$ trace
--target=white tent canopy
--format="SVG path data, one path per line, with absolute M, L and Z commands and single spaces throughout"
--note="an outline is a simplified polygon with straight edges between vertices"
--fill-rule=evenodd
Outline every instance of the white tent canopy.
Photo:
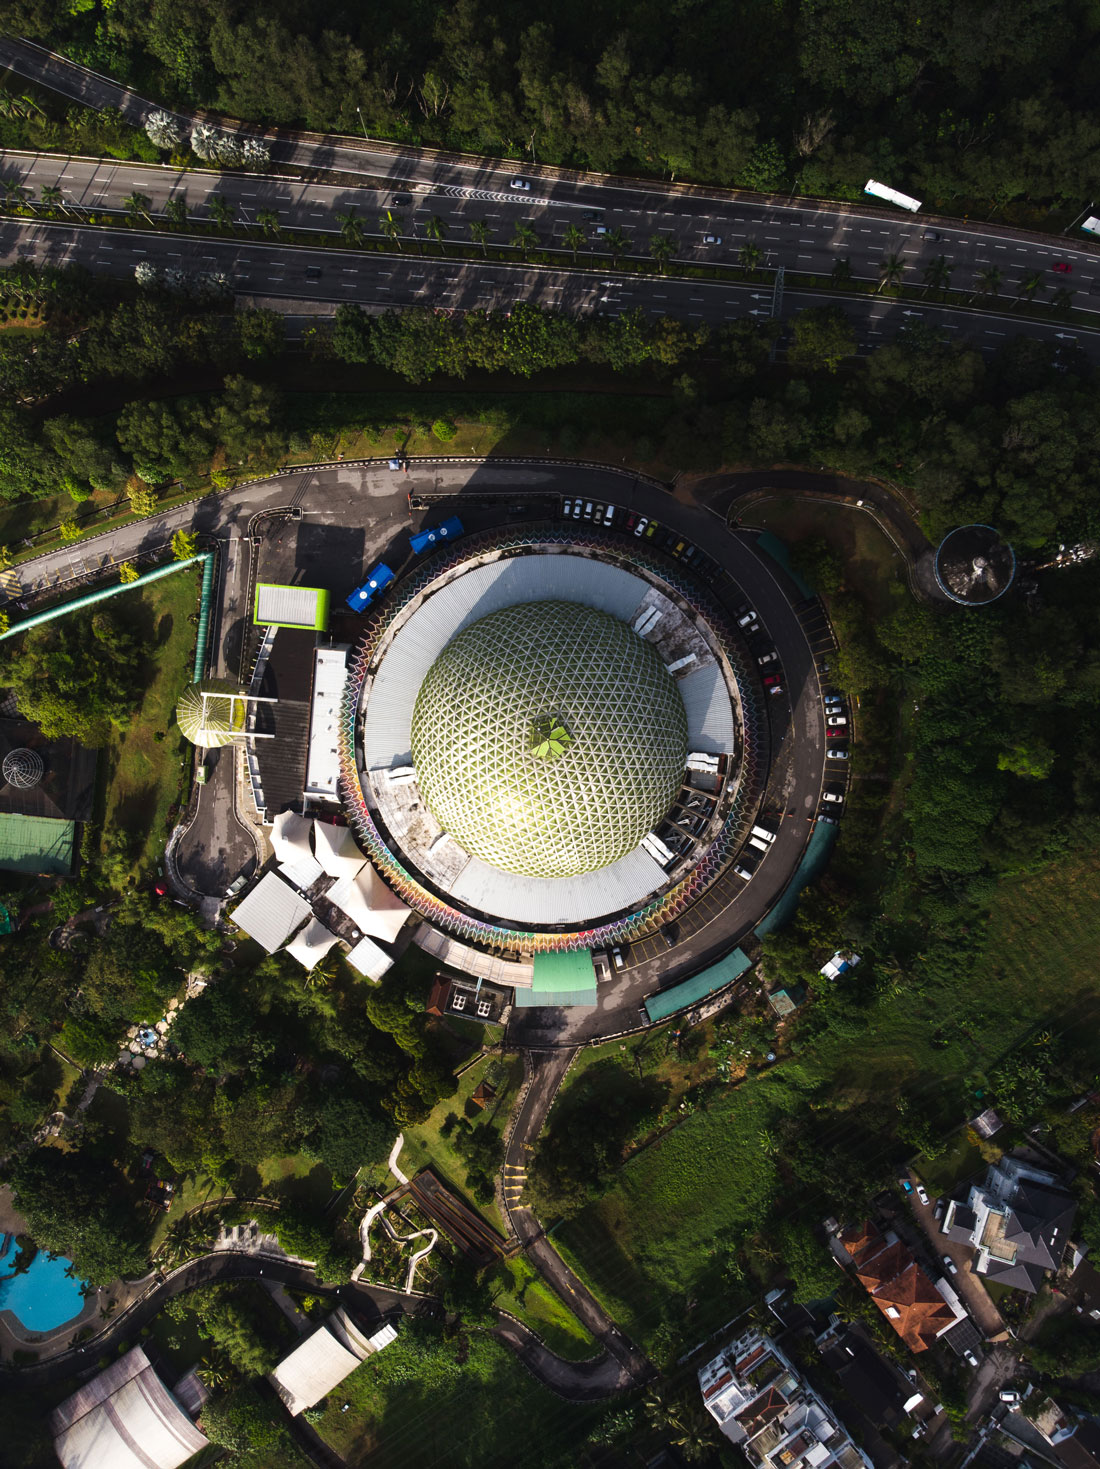
M 301 891 L 305 892 L 319 879 L 324 875 L 324 870 L 311 854 L 296 858 L 293 862 L 281 863 L 278 869 L 279 873 Z
M 314 842 L 317 859 L 325 873 L 334 878 L 353 876 L 363 867 L 365 860 L 348 828 L 333 825 L 316 819 L 314 825 Z
M 363 937 L 347 955 L 347 963 L 365 977 L 377 983 L 393 965 L 394 960 L 369 937 Z
M 319 1401 L 366 1359 L 395 1339 L 396 1333 L 392 1327 L 385 1326 L 368 1338 L 355 1327 L 341 1307 L 321 1327 L 302 1342 L 269 1374 L 269 1379 L 291 1414 L 295 1416 Z
M 393 942 L 409 915 L 410 910 L 387 886 L 368 864 L 359 875 L 342 877 L 324 895 L 363 932 L 387 942 Z
M 135 1347 L 63 1402 L 50 1417 L 55 1450 L 64 1469 L 176 1469 L 208 1446 L 208 1440 L 200 1433 L 154 1371 L 141 1347 Z
M 313 823 L 310 819 L 293 812 L 283 812 L 274 818 L 270 839 L 277 859 L 281 863 L 292 864 L 303 857 L 312 857 L 310 838 Z
M 256 940 L 270 955 L 287 942 L 311 915 L 310 905 L 299 894 L 274 872 L 268 872 L 232 913 L 233 921 L 246 933 Z
M 292 957 L 308 971 L 313 969 L 338 940 L 320 921 L 314 917 L 286 948 L 286 953 Z

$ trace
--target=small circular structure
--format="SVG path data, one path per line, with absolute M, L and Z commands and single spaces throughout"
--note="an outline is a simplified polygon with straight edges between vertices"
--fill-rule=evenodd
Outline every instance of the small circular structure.
M 176 711 L 177 722 L 182 734 L 190 743 L 203 748 L 217 748 L 229 744 L 243 731 L 245 719 L 245 703 L 239 687 L 225 680 L 217 679 L 206 679 L 189 685 L 179 699 Z
M 1015 575 L 1016 559 L 1011 545 L 992 527 L 982 524 L 973 524 L 957 528 L 944 537 L 935 554 L 934 571 L 937 583 L 946 596 L 960 605 L 975 606 L 986 605 L 996 600 L 1007 591 Z
M 39 752 L 27 748 L 12 749 L 4 758 L 2 765 L 2 773 L 4 781 L 15 789 L 28 790 L 38 785 L 45 773 L 45 764 Z

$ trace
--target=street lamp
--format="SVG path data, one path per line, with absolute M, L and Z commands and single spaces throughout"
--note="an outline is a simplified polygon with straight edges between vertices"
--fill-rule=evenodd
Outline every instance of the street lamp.
M 1090 204 L 1074 220 L 1066 229 L 1063 233 L 1069 234 L 1074 228 L 1079 220 L 1087 216 L 1094 207 L 1094 201 L 1090 201 Z
M 370 139 L 365 126 L 365 122 L 362 115 L 360 107 L 357 104 L 356 109 L 363 130 L 365 141 L 370 142 Z

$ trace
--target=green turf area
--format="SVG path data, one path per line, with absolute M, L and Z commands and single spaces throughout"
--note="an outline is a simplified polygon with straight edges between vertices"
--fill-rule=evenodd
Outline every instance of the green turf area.
M 190 620 L 197 607 L 198 580 L 194 570 L 183 570 L 118 599 L 117 605 L 144 630 L 148 652 L 147 675 L 142 699 L 126 732 L 114 732 L 101 757 L 100 781 L 104 783 L 103 824 L 106 841 L 116 832 L 124 832 L 136 874 L 144 877 L 152 874 L 168 837 L 168 812 L 179 797 L 192 754 L 175 725 L 175 705 L 192 672 L 195 630 Z
M 906 585 L 903 558 L 871 516 L 852 506 L 836 503 L 824 503 L 789 495 L 778 495 L 774 498 L 750 503 L 740 514 L 744 524 L 769 530 L 790 547 L 807 538 L 822 537 L 842 563 L 846 581 L 865 599 L 873 612 L 882 616 L 897 609 L 889 590 L 892 584 Z
M 827 1029 L 782 1065 L 727 1091 L 626 1163 L 611 1191 L 555 1230 L 554 1241 L 627 1330 L 651 1343 L 665 1313 L 674 1319 L 696 1301 L 686 1329 L 701 1337 L 726 1304 L 716 1272 L 724 1249 L 754 1232 L 774 1208 L 784 1211 L 784 1178 L 772 1135 L 786 1113 L 801 1113 L 812 1096 L 826 1097 L 833 1116 L 831 1145 L 859 1149 L 889 1167 L 897 1150 L 886 1129 L 881 1138 L 867 1134 L 858 1109 L 890 1113 L 901 1094 L 936 1105 L 957 1095 L 967 1075 L 989 1068 L 1043 1025 L 1061 1029 L 1086 999 L 1095 1004 L 1097 988 L 1093 965 L 1100 938 L 1100 855 L 1067 858 L 1039 875 L 1007 881 L 994 898 L 988 950 L 950 1002 L 888 989 L 866 999 L 866 1028 L 854 1035 Z M 822 1214 L 829 1207 L 830 1178 L 824 1175 L 817 1190 Z M 800 1207 L 815 1207 L 804 1188 L 799 1196 Z
M 585 1360 L 599 1354 L 600 1348 L 598 1343 L 524 1258 L 519 1257 L 501 1263 L 494 1278 L 494 1305 L 516 1316 L 534 1330 L 551 1350 L 567 1360 Z
M 605 1405 L 582 1407 L 569 1405 L 536 1382 L 513 1356 L 494 1340 L 477 1332 L 447 1341 L 439 1327 L 424 1319 L 400 1323 L 397 1341 L 352 1373 L 331 1395 L 317 1431 L 351 1467 L 368 1463 L 400 1465 L 402 1469 L 462 1469 L 466 1466 L 555 1466 L 576 1463 L 574 1445 L 605 1412 Z M 351 1404 L 347 1414 L 339 1411 L 344 1402 Z
M 930 1160 L 923 1155 L 918 1155 L 913 1164 L 914 1171 L 932 1197 L 951 1192 L 958 1185 L 983 1172 L 985 1165 L 980 1151 L 969 1134 L 969 1129 L 963 1128 L 951 1138 L 945 1152 Z

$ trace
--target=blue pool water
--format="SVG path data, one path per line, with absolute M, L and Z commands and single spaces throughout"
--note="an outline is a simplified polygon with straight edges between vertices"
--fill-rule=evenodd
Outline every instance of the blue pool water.
M 84 1298 L 81 1292 L 81 1281 L 65 1274 L 71 1263 L 62 1256 L 51 1260 L 45 1251 L 39 1251 L 27 1272 L 12 1276 L 11 1268 L 18 1250 L 14 1237 L 8 1234 L 0 1247 L 0 1310 L 11 1310 L 25 1329 L 35 1332 L 47 1332 L 69 1321 L 83 1309 Z

